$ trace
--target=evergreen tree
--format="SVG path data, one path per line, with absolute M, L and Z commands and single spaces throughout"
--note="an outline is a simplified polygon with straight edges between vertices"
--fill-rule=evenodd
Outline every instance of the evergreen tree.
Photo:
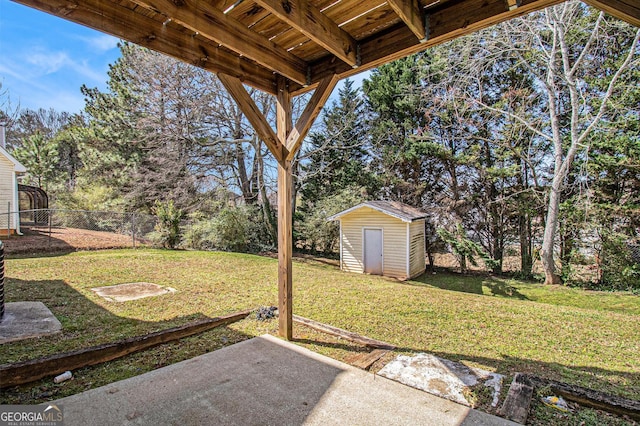
M 367 130 L 364 118 L 364 105 L 359 90 L 353 87 L 353 81 L 347 79 L 338 94 L 338 100 L 334 101 L 323 117 L 321 130 L 312 133 L 301 158 L 303 177 L 301 193 L 303 204 L 313 203 L 347 187 L 361 188 L 366 192 L 370 194 L 375 191 L 375 180 L 370 170 L 369 162 Z
M 20 147 L 14 150 L 15 157 L 28 169 L 28 182 L 34 184 L 40 188 L 47 190 L 49 184 L 54 178 L 58 161 L 58 153 L 56 145 L 52 140 L 46 139 L 42 133 L 37 132 L 23 140 Z
M 347 79 L 338 94 L 338 100 L 334 101 L 323 117 L 320 129 L 311 134 L 304 152 L 300 158 L 302 174 L 301 187 L 301 204 L 297 210 L 297 238 L 310 249 L 326 253 L 334 249 L 337 239 L 335 224 L 325 223 L 327 217 L 351 206 L 373 195 L 377 188 L 377 182 L 371 170 L 363 101 L 359 90 L 353 87 L 353 82 Z
M 417 207 L 421 206 L 429 182 L 424 179 L 423 172 L 424 158 L 426 154 L 423 144 L 415 138 L 425 123 L 424 116 L 421 112 L 423 108 L 419 68 L 421 61 L 421 55 L 415 55 L 383 65 L 374 70 L 369 78 L 363 81 L 363 89 L 370 114 L 369 123 L 375 167 L 380 176 L 382 187 L 382 197 L 404 202 Z

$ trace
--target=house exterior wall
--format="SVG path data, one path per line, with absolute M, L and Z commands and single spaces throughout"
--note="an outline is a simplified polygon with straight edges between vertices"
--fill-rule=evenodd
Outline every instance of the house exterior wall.
M 410 236 L 409 247 L 409 261 L 410 278 L 412 278 L 422 274 L 426 269 L 425 224 L 425 220 L 418 220 L 409 224 L 409 232 Z
M 363 207 L 343 216 L 340 220 L 341 224 L 341 268 L 347 272 L 363 273 L 364 269 L 363 257 L 364 253 L 363 241 L 364 229 L 382 229 L 383 249 L 383 275 L 403 279 L 407 278 L 407 224 L 400 220 L 367 207 Z
M 11 202 L 11 211 L 16 211 L 17 209 L 15 202 L 16 189 L 17 187 L 15 177 L 15 165 L 8 159 L 4 155 L 0 154 L 0 232 L 3 231 L 6 236 L 7 224 L 7 214 L 8 203 Z M 10 229 L 15 229 L 14 217 L 11 217 Z

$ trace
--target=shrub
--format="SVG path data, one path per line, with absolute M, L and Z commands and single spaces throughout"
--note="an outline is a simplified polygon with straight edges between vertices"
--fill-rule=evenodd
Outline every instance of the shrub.
M 295 223 L 296 238 L 303 247 L 314 252 L 326 254 L 335 253 L 339 247 L 339 224 L 336 222 L 328 222 L 327 218 L 346 209 L 354 206 L 364 201 L 363 191 L 358 188 L 348 187 L 334 194 L 328 196 L 304 207 L 305 212 L 301 216 L 301 220 Z
M 628 243 L 629 237 L 625 235 L 617 233 L 605 233 L 601 237 L 600 267 L 601 271 L 600 288 L 608 290 L 618 290 L 640 292 L 640 265 L 635 259 Z
M 274 247 L 264 222 L 261 218 L 261 209 L 256 206 L 231 206 L 220 209 L 213 218 L 199 217 L 185 234 L 185 244 L 192 248 L 202 250 L 213 250 L 243 252 L 255 252 L 274 249 Z
M 480 257 L 488 268 L 493 268 L 496 263 L 480 245 L 467 237 L 466 233 L 459 223 L 453 233 L 443 228 L 436 229 L 437 234 L 443 242 L 449 245 L 453 253 L 456 257 L 460 265 L 461 273 L 467 273 L 467 261 L 477 267 L 476 257 Z
M 183 211 L 175 206 L 173 199 L 166 203 L 155 202 L 153 209 L 153 213 L 157 216 L 157 222 L 155 226 L 155 231 L 149 237 L 153 243 L 161 246 L 165 248 L 174 249 L 179 245 L 181 238 L 180 224 L 183 217 Z

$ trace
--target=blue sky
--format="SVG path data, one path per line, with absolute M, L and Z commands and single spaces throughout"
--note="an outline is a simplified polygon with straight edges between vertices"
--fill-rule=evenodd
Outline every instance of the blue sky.
M 83 108 L 84 103 L 80 88 L 82 84 L 102 89 L 106 87 L 108 65 L 119 58 L 118 39 L 93 30 L 16 3 L 5 0 L 0 0 L 0 79 L 3 91 L 7 90 L 14 108 L 18 103 L 21 108 L 53 108 L 59 111 L 78 112 Z
M 75 113 L 84 109 L 84 99 L 79 89 L 83 84 L 105 90 L 106 88 L 108 65 L 114 62 L 120 55 L 117 45 L 118 39 L 94 30 L 7 0 L 0 0 L 0 81 L 2 85 L 2 91 L 7 91 L 13 107 L 35 109 L 42 108 Z M 352 78 L 355 82 L 356 87 L 360 87 L 362 79 L 370 74 L 366 72 Z M 337 97 L 337 87 L 327 105 Z

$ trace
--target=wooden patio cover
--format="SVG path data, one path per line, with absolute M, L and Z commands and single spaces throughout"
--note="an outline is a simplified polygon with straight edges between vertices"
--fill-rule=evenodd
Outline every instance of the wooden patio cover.
M 143 46 L 216 73 L 278 162 L 279 331 L 284 338 L 292 339 L 292 190 L 291 161 L 334 87 L 339 80 L 503 21 L 559 3 L 564 0 L 194 0 L 13 0 L 20 3 Z M 640 26 L 640 0 L 585 0 L 586 2 L 634 25 Z M 275 132 L 248 94 L 243 83 L 274 95 L 277 100 L 277 121 Z M 291 98 L 315 89 L 306 108 L 294 126 L 292 122 Z

